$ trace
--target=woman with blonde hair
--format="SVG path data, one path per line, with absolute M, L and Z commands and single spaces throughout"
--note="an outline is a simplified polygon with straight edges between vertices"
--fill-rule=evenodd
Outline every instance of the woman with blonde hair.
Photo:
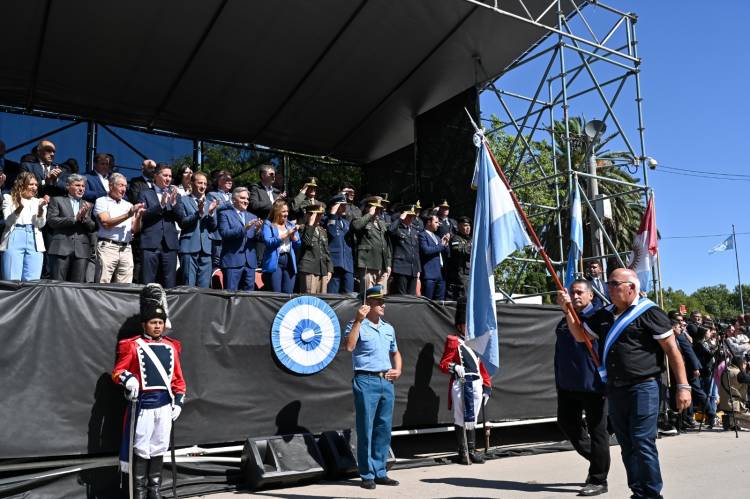
M 2 263 L 2 272 L 4 280 L 19 280 L 26 281 L 39 279 L 41 275 L 45 248 L 43 239 L 40 229 L 46 224 L 46 211 L 49 200 L 49 195 L 39 199 L 35 197 L 38 191 L 38 183 L 35 176 L 29 172 L 21 172 L 17 177 L 10 193 L 3 196 L 3 214 L 6 221 L 5 229 L 0 237 L 0 251 L 4 252 Z
M 291 294 L 293 292 L 297 273 L 295 250 L 300 247 L 301 242 L 298 232 L 300 227 L 288 221 L 289 207 L 284 199 L 277 199 L 272 205 L 268 219 L 263 223 L 262 238 L 265 245 L 262 261 L 264 291 L 282 292 Z

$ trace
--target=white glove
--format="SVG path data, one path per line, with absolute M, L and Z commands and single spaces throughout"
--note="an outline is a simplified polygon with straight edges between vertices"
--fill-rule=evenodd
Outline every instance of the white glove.
M 178 405 L 174 405 L 172 408 L 172 420 L 174 421 L 180 416 L 182 409 L 182 407 Z
M 130 377 L 125 384 L 126 394 L 126 398 L 131 401 L 137 400 L 139 392 L 139 381 L 134 377 Z
M 462 365 L 458 364 L 455 364 L 453 368 L 453 372 L 455 373 L 457 377 L 462 378 L 466 377 L 465 376 L 465 369 Z

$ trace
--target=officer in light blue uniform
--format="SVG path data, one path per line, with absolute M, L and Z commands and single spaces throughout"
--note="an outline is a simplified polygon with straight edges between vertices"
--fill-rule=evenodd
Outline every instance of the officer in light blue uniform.
M 402 358 L 397 348 L 395 329 L 382 319 L 385 310 L 383 286 L 377 285 L 365 290 L 365 304 L 359 308 L 353 321 L 348 324 L 345 334 L 345 348 L 352 353 L 354 374 L 352 382 L 356 416 L 357 446 L 357 458 L 359 473 L 362 479 L 361 486 L 366 489 L 375 489 L 376 484 L 392 486 L 397 486 L 399 482 L 387 476 L 386 464 L 391 437 L 392 417 L 394 402 L 394 383 L 401 375 Z

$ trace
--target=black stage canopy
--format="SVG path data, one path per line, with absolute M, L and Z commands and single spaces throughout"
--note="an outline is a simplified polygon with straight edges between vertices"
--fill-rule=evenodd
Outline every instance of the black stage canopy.
M 466 0 L 278 0 L 274 1 L 212 0 L 79 0 L 72 2 L 45 0 L 7 0 L 0 5 L 0 105 L 55 112 L 122 125 L 141 126 L 171 131 L 190 137 L 247 142 L 361 162 L 371 162 L 414 141 L 414 118 L 481 81 L 496 75 L 547 33 L 544 27 L 496 13 Z M 502 8 L 523 17 L 531 16 L 547 26 L 556 23 L 555 7 L 545 12 L 551 2 L 503 2 Z

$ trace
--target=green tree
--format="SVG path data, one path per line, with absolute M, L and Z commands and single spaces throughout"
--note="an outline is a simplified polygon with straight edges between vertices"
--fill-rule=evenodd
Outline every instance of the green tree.
M 556 121 L 553 125 L 555 148 L 545 140 L 536 141 L 530 136 L 523 137 L 529 145 L 528 151 L 524 152 L 523 142 L 502 131 L 502 124 L 496 116 L 491 116 L 491 131 L 487 137 L 494 155 L 500 161 L 543 244 L 548 255 L 555 261 L 564 261 L 569 247 L 569 187 L 564 175 L 556 185 L 554 178 L 524 186 L 528 183 L 555 174 L 554 157 L 558 173 L 566 172 L 568 163 L 563 121 Z M 612 198 L 612 220 L 605 220 L 605 230 L 620 251 L 627 250 L 638 227 L 644 209 L 642 196 L 636 192 Z M 552 280 L 543 264 L 506 260 L 497 270 L 497 285 L 506 291 L 513 290 L 517 293 L 540 293 L 549 291 L 552 287 Z M 615 135 L 603 139 L 596 147 L 595 151 L 600 167 L 598 175 L 636 184 L 637 179 L 617 166 L 615 160 L 625 157 L 625 153 L 609 151 L 605 148 Z M 579 117 L 569 119 L 570 137 L 570 163 L 575 171 L 587 171 L 586 154 L 586 145 L 582 138 L 584 119 Z M 623 194 L 630 187 L 602 181 L 599 185 L 600 194 L 605 195 Z M 593 222 L 584 203 L 584 240 L 589 242 L 590 226 Z M 529 248 L 513 256 L 522 257 L 535 257 L 535 249 Z M 585 244 L 583 256 L 592 256 L 590 244 Z M 586 178 L 580 177 L 581 188 L 586 189 Z M 557 218 L 559 214 L 561 231 L 557 233 Z M 553 208 L 560 204 L 559 212 Z

